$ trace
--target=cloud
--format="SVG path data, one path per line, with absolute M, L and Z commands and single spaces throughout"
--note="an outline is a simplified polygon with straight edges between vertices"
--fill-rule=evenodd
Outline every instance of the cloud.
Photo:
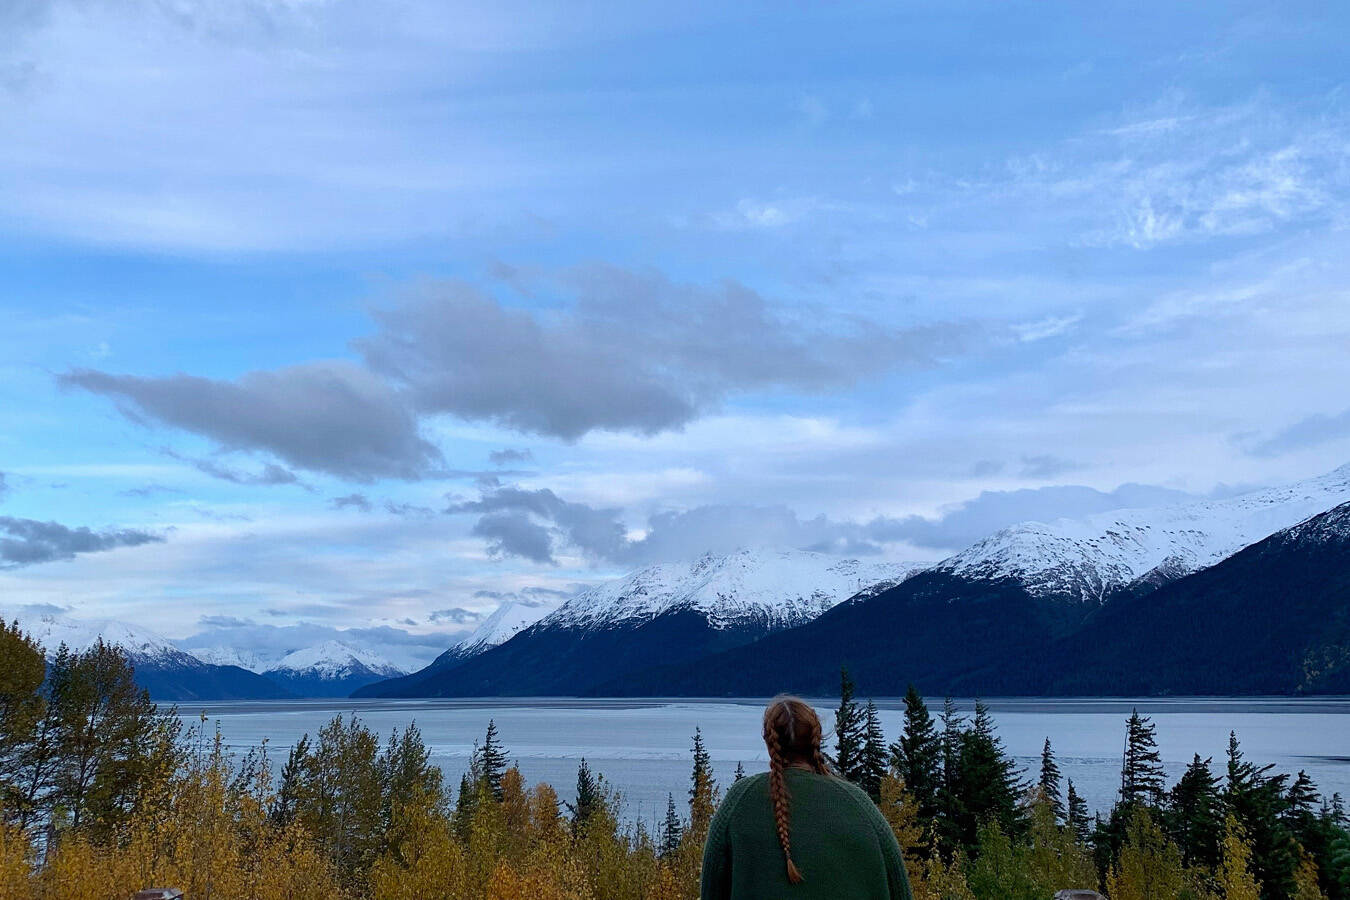
M 126 489 L 119 492 L 120 496 L 139 498 L 146 498 L 161 494 L 179 494 L 183 493 L 182 489 L 171 487 L 157 483 L 153 483 L 133 488 Z
M 334 509 L 354 508 L 362 512 L 370 512 L 372 508 L 370 501 L 365 495 L 358 493 L 353 493 L 348 495 L 332 498 L 330 504 Z
M 444 511 L 448 514 L 476 513 L 480 515 L 473 529 L 474 534 L 487 540 L 492 554 L 522 557 L 538 563 L 556 563 L 553 552 L 555 532 L 561 541 L 582 550 L 591 557 L 601 559 L 617 559 L 627 544 L 625 529 L 618 520 L 619 509 L 596 509 L 586 504 L 564 501 L 549 489 L 527 490 L 516 487 L 494 487 L 484 492 L 478 500 L 453 503 Z
M 528 449 L 505 448 L 489 452 L 489 461 L 494 465 L 499 467 L 514 463 L 519 464 L 533 461 L 533 453 Z
M 268 486 L 301 484 L 297 474 L 275 463 L 266 463 L 260 472 L 247 472 L 207 459 L 188 459 L 171 454 L 187 461 L 204 474 L 238 485 Z
M 455 624 L 466 624 L 478 621 L 482 617 L 480 612 L 457 607 L 432 611 L 427 617 L 429 621 L 434 623 L 445 622 L 451 622 Z
M 202 615 L 197 622 L 202 626 L 214 628 L 241 628 L 255 625 L 253 621 L 227 615 Z
M 15 568 L 21 566 L 73 558 L 78 554 L 92 553 L 123 547 L 131 547 L 165 540 L 162 536 L 134 529 L 119 529 L 97 532 L 85 527 L 72 528 L 58 523 L 10 517 L 0 517 L 0 568 Z
M 161 378 L 118 375 L 87 369 L 74 369 L 57 377 L 61 385 L 90 391 L 126 403 L 122 411 L 135 421 L 152 420 L 196 433 L 217 442 L 223 450 L 263 450 L 294 466 L 360 482 L 383 477 L 418 479 L 441 467 L 441 453 L 419 434 L 417 417 L 388 382 L 357 365 L 340 361 L 305 363 L 271 371 L 249 372 L 233 382 L 180 374 Z M 281 472 L 265 469 L 260 483 L 275 483 Z
M 1046 479 L 1051 478 L 1082 467 L 1078 464 L 1050 454 L 1039 454 L 1035 455 L 1024 455 L 1021 459 L 1020 477 L 1034 479 Z
M 857 316 L 791 317 L 775 309 L 758 293 L 731 280 L 712 287 L 675 283 L 658 274 L 602 265 L 558 273 L 548 283 L 576 295 L 571 307 L 544 312 L 509 307 L 471 285 L 454 282 L 428 283 L 403 305 L 375 312 L 382 330 L 353 344 L 373 369 L 404 385 L 419 411 L 490 421 L 519 431 L 573 440 L 596 429 L 652 434 L 681 427 L 735 394 L 776 391 L 825 393 L 901 368 L 931 366 L 956 347 L 968 328 L 946 324 L 896 329 Z
M 1195 494 L 1151 485 L 1125 484 L 1107 492 L 1084 486 L 1056 486 L 1010 491 L 986 491 L 967 501 L 954 505 L 938 516 L 877 517 L 856 521 L 819 515 L 805 519 L 785 505 L 707 504 L 680 511 L 663 511 L 650 515 L 640 537 L 629 537 L 621 522 L 620 510 L 595 508 L 556 497 L 551 491 L 502 488 L 486 492 L 479 501 L 456 504 L 447 513 L 481 513 L 473 533 L 488 540 L 494 554 L 552 564 L 563 550 L 572 548 L 592 560 L 629 566 L 693 558 L 707 552 L 724 553 L 751 546 L 785 547 L 843 555 L 868 555 L 886 552 L 888 546 L 901 544 L 930 551 L 956 552 L 1003 528 L 1022 522 L 1074 518 L 1126 508 L 1165 506 L 1199 499 Z M 1209 496 L 1225 496 L 1240 489 L 1221 487 Z
M 201 630 L 176 643 L 188 650 L 222 646 L 249 650 L 263 660 L 278 659 L 290 652 L 330 640 L 337 640 L 372 651 L 409 670 L 420 668 L 461 637 L 461 632 L 443 631 L 416 633 L 386 625 L 367 627 L 340 628 L 309 622 L 281 626 L 255 623 L 226 616 L 222 617 L 204 617 L 200 620 Z
M 1253 445 L 1249 452 L 1257 456 L 1269 457 L 1350 437 L 1350 408 L 1340 413 L 1331 415 L 1317 414 L 1304 418 L 1280 430 L 1268 438 Z

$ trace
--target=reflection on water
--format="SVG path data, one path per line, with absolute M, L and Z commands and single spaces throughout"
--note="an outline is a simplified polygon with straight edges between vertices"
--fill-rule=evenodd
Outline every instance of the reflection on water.
M 624 796 L 624 815 L 653 822 L 664 812 L 668 792 L 681 801 L 689 788 L 690 740 L 696 726 L 701 728 L 718 778 L 729 781 L 738 761 L 750 772 L 767 769 L 767 758 L 758 733 L 763 700 L 512 698 L 473 699 L 258 701 L 181 705 L 179 712 L 191 725 L 201 712 L 218 724 L 226 742 L 237 752 L 265 743 L 280 757 L 305 732 L 313 734 L 336 713 L 354 713 L 380 734 L 415 721 L 449 785 L 457 785 L 476 740 L 481 740 L 489 718 L 494 719 L 506 747 L 528 781 L 549 781 L 564 799 L 572 798 L 577 764 L 583 756 Z M 1291 773 L 1305 769 L 1325 793 L 1350 792 L 1350 698 L 1145 698 L 1140 700 L 1093 698 L 1013 698 L 988 700 L 1008 750 L 1027 771 L 1037 772 L 1043 739 L 1050 736 L 1064 773 L 1095 810 L 1108 807 L 1118 787 L 1125 719 L 1135 707 L 1156 721 L 1160 748 L 1170 776 L 1175 780 L 1194 753 L 1214 758 L 1216 771 L 1222 772 L 1230 729 L 1236 731 L 1248 759 Z M 902 704 L 898 699 L 877 699 L 889 740 L 900 734 Z M 833 699 L 813 700 L 827 727 L 832 720 Z M 957 704 L 969 713 L 974 703 L 965 699 Z M 935 716 L 942 701 L 929 700 Z

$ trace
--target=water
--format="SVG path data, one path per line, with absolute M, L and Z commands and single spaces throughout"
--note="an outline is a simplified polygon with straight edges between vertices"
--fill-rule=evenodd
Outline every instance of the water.
M 450 787 L 457 785 L 477 741 L 481 741 L 489 719 L 494 719 L 506 749 L 529 783 L 548 781 L 565 801 L 573 797 L 577 766 L 582 756 L 622 794 L 622 815 L 652 824 L 664 814 L 668 792 L 682 804 L 689 786 L 691 739 L 696 726 L 701 728 L 719 782 L 729 782 L 739 761 L 749 773 L 767 770 L 767 757 L 759 735 L 762 700 L 484 699 L 256 701 L 211 703 L 179 711 L 193 725 L 199 712 L 218 724 L 226 743 L 237 753 L 265 743 L 277 759 L 304 733 L 315 734 L 333 715 L 354 713 L 381 735 L 415 721 Z M 1125 719 L 1135 707 L 1156 722 L 1159 747 L 1172 782 L 1196 753 L 1214 759 L 1216 772 L 1223 772 L 1229 731 L 1236 730 L 1247 759 L 1291 774 L 1305 769 L 1327 796 L 1338 791 L 1350 797 L 1350 698 L 1016 699 L 988 700 L 1007 749 L 1030 774 L 1037 774 L 1043 740 L 1050 736 L 1061 768 L 1094 810 L 1108 809 L 1118 788 Z M 877 700 L 888 741 L 899 736 L 902 718 L 900 700 Z M 836 700 L 813 701 L 828 729 Z M 961 700 L 958 705 L 968 713 L 973 702 Z M 936 716 L 941 701 L 929 703 Z

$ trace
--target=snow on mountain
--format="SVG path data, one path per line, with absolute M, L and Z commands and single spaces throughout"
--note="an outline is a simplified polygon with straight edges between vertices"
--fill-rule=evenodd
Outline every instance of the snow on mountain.
M 893 584 L 922 568 L 923 564 L 866 562 L 806 551 L 746 550 L 720 556 L 709 554 L 692 563 L 660 563 L 582 592 L 540 621 L 538 628 L 590 629 L 652 618 L 674 610 L 691 610 L 702 614 L 714 628 L 723 629 L 751 623 L 776 629 L 806 623 L 841 601 L 882 582 Z
M 451 648 L 450 654 L 456 659 L 465 659 L 477 655 L 510 639 L 516 634 L 554 612 L 561 604 L 562 600 L 545 600 L 527 604 L 519 600 L 506 600 L 468 636 L 458 644 Z
M 153 632 L 125 622 L 108 619 L 73 619 L 50 615 L 44 615 L 30 620 L 19 619 L 21 627 L 42 646 L 47 659 L 54 658 L 60 645 L 65 644 L 73 651 L 81 652 L 94 645 L 100 636 L 106 644 L 120 646 L 134 664 L 180 665 L 187 661 L 196 661 L 167 639 Z
M 187 651 L 200 660 L 209 664 L 236 666 L 257 673 L 263 672 L 273 664 L 276 660 L 244 648 L 222 645 L 207 647 L 187 647 Z
M 404 674 L 404 671 L 380 655 L 337 640 L 329 640 L 317 645 L 299 649 L 287 654 L 267 669 L 266 674 L 285 673 L 293 675 L 299 674 L 324 679 L 338 680 L 357 675 L 372 674 L 381 677 L 393 677 Z
M 1160 508 L 1119 510 L 1078 520 L 1064 519 L 1048 523 L 1028 522 L 999 531 L 939 564 L 936 569 L 969 578 L 990 579 L 1013 577 L 1022 582 L 1033 596 L 1060 598 L 1098 604 L 1115 592 L 1139 580 L 1161 583 L 1213 565 L 1246 546 L 1350 499 L 1350 464 L 1327 474 L 1281 487 L 1269 488 L 1230 498 Z

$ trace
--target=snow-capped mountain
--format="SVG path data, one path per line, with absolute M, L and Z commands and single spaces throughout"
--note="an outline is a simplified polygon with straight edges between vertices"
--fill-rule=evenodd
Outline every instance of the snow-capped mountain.
M 622 578 L 585 590 L 538 623 L 541 628 L 597 629 L 650 619 L 678 610 L 696 612 L 715 630 L 755 624 L 772 631 L 808 622 L 842 600 L 882 583 L 892 585 L 920 568 L 922 564 L 873 562 L 845 559 L 807 551 L 746 549 L 722 556 L 708 554 L 691 563 L 655 564 Z
M 314 646 L 299 649 L 287 654 L 261 674 L 297 696 L 348 696 L 356 689 L 370 683 L 404 675 L 404 671 L 379 655 L 336 640 L 330 640 Z
M 527 603 L 517 599 L 510 599 L 504 601 L 466 638 L 440 655 L 432 665 L 437 666 L 449 666 L 474 657 L 503 643 L 550 614 L 562 604 L 561 599 L 543 600 Z
M 108 619 L 79 619 L 62 616 L 45 615 L 33 618 L 18 617 L 20 626 L 41 645 L 50 662 L 63 644 L 73 651 L 82 652 L 93 646 L 100 638 L 107 644 L 121 648 L 134 668 L 134 679 L 157 700 L 265 699 L 286 696 L 287 692 L 273 682 L 235 665 L 207 662 L 178 648 L 173 642 L 149 630 L 123 621 Z
M 359 696 L 423 696 L 624 693 L 618 683 L 635 671 L 685 662 L 808 622 L 847 598 L 880 583 L 895 584 L 923 567 L 918 564 L 864 562 L 804 551 L 744 550 L 723 556 L 707 555 L 693 562 L 654 565 L 584 591 L 500 645 L 453 666 L 434 665 L 409 677 L 366 688 Z
M 1034 596 L 1101 604 L 1114 593 L 1143 579 L 1152 587 L 1204 568 L 1273 533 L 1350 499 L 1350 464 L 1325 475 L 1281 487 L 1269 488 L 1222 500 L 1204 501 L 1160 508 L 1122 510 L 1078 520 L 1065 519 L 1049 523 L 1028 522 L 999 531 L 940 564 L 936 569 L 969 579 L 1015 578 Z

